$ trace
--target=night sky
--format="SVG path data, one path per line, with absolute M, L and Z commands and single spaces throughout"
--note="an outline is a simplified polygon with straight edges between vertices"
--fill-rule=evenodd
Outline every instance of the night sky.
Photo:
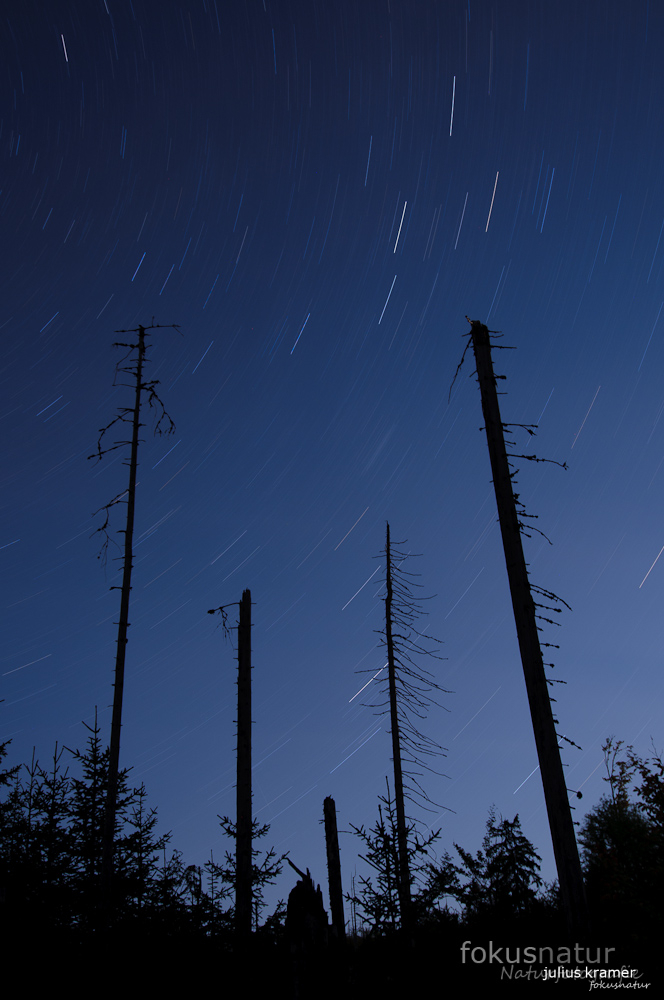
M 121 756 L 188 862 L 201 864 L 227 849 L 216 814 L 235 815 L 236 651 L 208 610 L 253 594 L 254 810 L 274 845 L 327 889 L 322 814 L 324 796 L 335 797 L 340 830 L 374 821 L 390 764 L 389 722 L 353 696 L 382 665 L 380 563 L 387 521 L 418 574 L 428 614 L 421 626 L 442 642 L 443 661 L 423 661 L 446 690 L 424 728 L 449 751 L 425 786 L 440 808 L 415 816 L 443 832 L 439 849 L 479 848 L 490 805 L 510 819 L 518 812 L 551 880 L 555 871 L 506 577 L 474 363 L 469 354 L 448 398 L 472 318 L 485 322 L 517 350 L 495 352 L 504 421 L 540 425 L 535 444 L 517 430 L 517 448 L 570 466 L 520 463 L 519 492 L 547 538 L 525 540 L 532 580 L 572 606 L 542 637 L 561 646 L 554 654 L 559 732 L 573 741 L 562 753 L 577 821 L 604 791 L 601 743 L 611 733 L 647 754 L 651 739 L 662 749 L 664 546 L 661 497 L 664 491 L 664 144 L 662 126 L 664 9 L 645 0 L 462 2 L 458 0 L 165 0 L 9 0 L 2 17 L 1 191 L 2 247 L 2 636 L 0 738 L 12 738 L 10 763 L 50 758 L 55 742 L 82 748 L 97 705 L 104 741 L 109 739 L 120 563 L 98 563 L 97 510 L 126 487 L 121 452 L 90 462 L 100 428 L 133 399 L 128 389 L 113 388 L 116 330 L 153 322 L 182 327 L 152 332 L 149 371 L 177 427 L 173 437 L 154 437 L 149 413 L 141 451 Z M 344 891 L 355 869 L 357 839 L 341 834 Z M 296 876 L 288 870 L 272 895 L 285 897 Z

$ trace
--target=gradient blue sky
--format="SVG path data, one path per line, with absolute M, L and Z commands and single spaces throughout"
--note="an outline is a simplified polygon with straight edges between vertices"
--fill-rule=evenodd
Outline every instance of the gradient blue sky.
M 583 748 L 563 751 L 569 788 L 583 791 L 577 818 L 603 794 L 601 743 L 611 733 L 646 753 L 652 737 L 662 747 L 664 557 L 651 568 L 662 548 L 664 216 L 662 115 L 664 10 L 643 0 L 569 2 L 332 2 L 81 0 L 44 4 L 13 0 L 1 22 L 2 295 L 3 440 L 1 738 L 11 738 L 13 762 L 50 757 L 55 741 L 81 747 L 96 704 L 108 739 L 119 583 L 117 562 L 105 574 L 96 559 L 95 511 L 125 487 L 120 454 L 90 463 L 98 431 L 130 397 L 112 388 L 115 330 L 143 323 L 182 324 L 152 336 L 150 371 L 178 428 L 173 439 L 146 437 L 140 456 L 135 559 L 121 754 L 190 864 L 225 850 L 216 814 L 234 814 L 235 653 L 206 611 L 253 592 L 254 812 L 271 826 L 270 841 L 327 889 L 321 807 L 326 794 L 336 799 L 340 830 L 373 822 L 390 766 L 389 725 L 353 696 L 383 661 L 375 632 L 382 625 L 375 557 L 384 545 L 385 522 L 418 558 L 430 632 L 444 641 L 436 680 L 451 691 L 425 725 L 449 752 L 427 790 L 446 810 L 418 817 L 444 830 L 440 848 L 478 848 L 490 805 L 509 818 L 518 812 L 552 879 L 555 873 L 499 535 L 477 385 L 468 359 L 447 401 L 471 317 L 486 322 L 518 350 L 497 353 L 504 421 L 538 423 L 537 453 L 570 466 L 529 465 L 519 473 L 520 493 L 553 545 L 536 536 L 525 547 L 533 582 L 559 593 L 573 608 L 545 638 L 561 645 L 555 657 L 560 731 Z M 355 870 L 356 841 L 341 836 L 344 890 Z M 274 893 L 287 895 L 291 871 Z

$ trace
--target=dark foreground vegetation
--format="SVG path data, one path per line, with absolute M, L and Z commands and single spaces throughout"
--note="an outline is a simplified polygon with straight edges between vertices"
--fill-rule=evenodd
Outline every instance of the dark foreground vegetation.
M 638 969 L 639 983 L 658 983 L 663 924 L 664 854 L 664 763 L 657 753 L 645 761 L 615 741 L 605 743 L 608 793 L 586 816 L 578 831 L 593 927 L 588 940 L 570 941 L 562 918 L 556 886 L 542 883 L 537 852 L 522 832 L 518 816 L 509 821 L 490 811 L 481 849 L 475 855 L 456 844 L 452 855 L 408 833 L 412 862 L 412 930 L 402 930 L 395 876 L 395 812 L 388 788 L 373 829 L 357 831 L 370 872 L 345 899 L 352 923 L 344 942 L 328 924 L 319 895 L 308 877 L 301 879 L 287 909 L 282 903 L 272 915 L 264 913 L 263 890 L 282 874 L 284 858 L 256 850 L 254 860 L 254 933 L 239 944 L 234 923 L 234 856 L 188 866 L 167 835 L 156 834 L 157 812 L 147 805 L 145 787 L 132 788 L 124 771 L 119 784 L 113 893 L 108 909 L 100 906 L 101 847 L 108 755 L 95 725 L 83 750 L 57 749 L 47 768 L 36 760 L 0 770 L 0 931 L 5 955 L 31 982 L 98 982 L 189 990 L 213 977 L 219 988 L 242 982 L 246 995 L 329 996 L 401 996 L 421 987 L 440 989 L 471 983 L 512 992 L 532 990 L 543 969 Z M 588 981 L 565 980 L 564 989 L 590 990 Z M 224 831 L 232 837 L 233 825 L 223 818 Z M 256 845 L 267 829 L 254 831 Z M 0 749 L 7 764 L 8 744 Z

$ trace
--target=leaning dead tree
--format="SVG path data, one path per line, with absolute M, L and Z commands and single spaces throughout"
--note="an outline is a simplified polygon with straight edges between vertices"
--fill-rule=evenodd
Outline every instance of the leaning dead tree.
M 491 355 L 490 331 L 482 322 L 471 320 L 470 340 L 474 351 L 498 512 L 517 633 L 555 857 L 563 905 L 570 932 L 583 932 L 589 926 L 582 873 L 545 671 L 537 622 L 542 616 L 537 609 L 552 606 L 534 602 L 521 539 L 523 510 L 513 487 L 513 472 L 508 457 L 542 461 L 534 456 L 509 456 L 506 448 L 503 423 L 501 418 Z M 536 590 L 550 602 L 558 600 L 549 591 Z
M 156 415 L 154 434 L 171 434 L 176 429 L 157 392 L 158 380 L 146 380 L 144 370 L 148 361 L 146 335 L 149 330 L 163 328 L 180 329 L 175 325 L 164 327 L 154 322 L 150 325 L 115 332 L 137 334 L 136 342 L 129 343 L 114 343 L 115 347 L 123 348 L 126 352 L 116 366 L 113 386 L 124 386 L 134 390 L 134 402 L 132 407 L 120 407 L 116 416 L 106 427 L 100 429 L 96 452 L 88 458 L 100 460 L 111 451 L 130 447 L 129 460 L 122 463 L 129 468 L 128 487 L 97 512 L 105 515 L 104 523 L 96 530 L 104 537 L 99 557 L 105 564 L 111 539 L 109 532 L 111 513 L 115 507 L 122 504 L 126 505 L 125 527 L 118 532 L 125 535 L 119 559 L 123 567 L 121 587 L 110 587 L 121 591 L 114 677 L 114 690 L 109 759 L 109 768 L 103 832 L 102 865 L 102 898 L 108 911 L 113 871 L 114 839 L 115 834 L 125 665 L 133 557 L 133 540 L 138 459 L 141 422 L 141 407 L 145 400 Z M 123 424 L 130 428 L 130 438 L 117 440 L 107 445 L 107 435 L 113 429 L 118 430 Z
M 373 706 L 389 714 L 394 776 L 395 802 L 397 823 L 396 876 L 401 925 L 407 931 L 412 924 L 412 903 L 411 890 L 413 879 L 409 861 L 411 852 L 407 838 L 412 828 L 406 815 L 405 799 L 421 805 L 434 804 L 421 784 L 422 768 L 437 773 L 425 760 L 445 755 L 445 750 L 440 744 L 422 732 L 418 722 L 424 720 L 431 705 L 437 705 L 434 692 L 448 693 L 434 679 L 433 674 L 413 659 L 423 654 L 440 659 L 435 652 L 423 644 L 426 637 L 414 625 L 423 612 L 411 593 L 412 584 L 408 579 L 412 574 L 402 568 L 408 554 L 392 548 L 389 522 L 386 527 L 385 568 L 385 629 L 380 631 L 387 656 L 387 673 L 382 689 L 386 701 Z

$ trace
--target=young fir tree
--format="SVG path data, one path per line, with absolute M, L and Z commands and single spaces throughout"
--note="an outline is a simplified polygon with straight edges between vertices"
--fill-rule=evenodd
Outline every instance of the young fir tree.
M 83 750 L 68 750 L 78 766 L 74 775 L 62 766 L 63 749 L 56 747 L 50 767 L 44 768 L 33 755 L 31 763 L 0 771 L 0 900 L 0 915 L 5 921 L 5 939 L 29 940 L 33 934 L 71 933 L 78 939 L 97 928 L 102 860 L 102 838 L 110 751 L 103 746 L 96 718 Z M 112 918 L 114 925 L 155 936 L 177 934 L 209 935 L 208 926 L 223 927 L 219 890 L 214 905 L 205 893 L 191 893 L 196 880 L 177 851 L 165 856 L 171 834 L 156 835 L 157 809 L 147 807 L 145 786 L 130 789 L 125 770 L 119 774 L 114 844 L 115 896 Z M 7 751 L 5 745 L 0 746 L 0 763 Z
M 69 877 L 72 855 L 71 837 L 68 827 L 68 800 L 70 780 L 66 772 L 62 772 L 60 763 L 62 751 L 56 746 L 51 767 L 44 769 L 33 753 L 30 764 L 13 768 L 0 777 L 0 784 L 7 787 L 0 805 L 0 883 L 4 887 L 5 905 L 12 918 L 15 929 L 23 923 L 42 928 L 69 926 L 71 907 Z
M 13 832 L 13 806 L 10 804 L 20 769 L 20 765 L 13 765 L 12 767 L 0 769 L 0 817 L 0 881 L 5 880 L 7 871 L 9 856 L 13 848 L 15 838 Z M 0 743 L 0 765 L 8 754 L 11 740 Z
M 148 807 L 145 785 L 133 789 L 128 782 L 129 770 L 123 769 L 118 776 L 113 858 L 114 878 L 113 906 L 104 913 L 106 925 L 133 925 L 136 929 L 165 932 L 168 925 L 187 926 L 191 922 L 184 899 L 185 869 L 175 852 L 171 860 L 166 861 L 166 849 L 171 839 L 171 832 L 158 836 L 156 829 L 158 820 L 156 807 Z M 94 727 L 86 726 L 90 733 L 85 751 L 70 751 L 81 767 L 81 776 L 73 779 L 69 815 L 70 830 L 74 845 L 72 865 L 72 884 L 77 894 L 82 926 L 92 928 L 99 925 L 98 913 L 100 905 L 106 906 L 107 901 L 102 898 L 104 828 L 110 754 L 110 749 L 103 746 L 96 717 Z
M 278 855 L 273 847 L 264 852 L 253 846 L 256 841 L 266 836 L 270 829 L 269 824 L 259 825 L 255 818 L 252 822 L 252 832 L 251 897 L 253 930 L 258 930 L 262 912 L 266 905 L 264 893 L 267 886 L 274 884 L 283 869 L 283 864 L 288 854 Z M 227 851 L 225 855 L 225 864 L 218 865 L 211 860 L 205 865 L 209 876 L 218 880 L 223 896 L 232 894 L 236 899 L 237 876 L 237 851 Z M 237 841 L 237 826 L 226 816 L 218 816 L 223 833 L 233 841 Z M 285 906 L 281 900 L 266 922 L 270 927 L 279 923 L 285 915 Z M 233 915 L 235 911 L 227 911 Z
M 108 785 L 110 749 L 104 748 L 95 711 L 95 719 L 93 727 L 83 723 L 89 734 L 86 747 L 83 751 L 77 749 L 69 751 L 80 766 L 80 776 L 72 778 L 72 792 L 69 809 L 70 830 L 73 844 L 73 859 L 71 877 L 72 887 L 77 897 L 77 906 L 82 926 L 92 928 L 96 923 L 101 902 L 104 830 Z M 116 807 L 114 812 L 113 847 L 117 849 L 117 835 L 124 825 L 125 816 L 133 797 L 128 785 L 127 770 L 118 773 L 116 789 Z
M 587 814 L 582 822 L 579 838 L 589 900 L 597 926 L 620 928 L 630 936 L 653 937 L 662 931 L 661 901 L 664 890 L 664 759 L 655 750 L 651 759 L 643 759 L 621 741 L 609 737 L 602 746 L 610 791 Z
M 39 844 L 43 901 L 41 909 L 42 919 L 51 926 L 68 926 L 71 920 L 71 898 L 70 873 L 72 862 L 72 838 L 69 824 L 71 781 L 68 768 L 62 769 L 61 762 L 64 750 L 56 744 L 51 764 L 48 770 L 39 766 L 39 778 L 35 799 L 38 822 L 37 832 Z
M 4 773 L 2 783 L 6 788 L 0 808 L 0 859 L 6 912 L 11 910 L 14 922 L 19 925 L 23 923 L 30 908 L 40 903 L 41 867 L 36 841 L 36 833 L 34 825 L 34 797 L 37 773 L 34 755 L 31 765 L 20 765 Z M 27 782 L 23 776 L 27 772 Z
M 171 901 L 167 898 L 160 900 L 158 885 L 159 861 L 171 839 L 171 832 L 157 836 L 156 829 L 158 820 L 156 807 L 147 807 L 147 793 L 144 784 L 134 789 L 123 832 L 117 844 L 116 878 L 122 888 L 126 914 L 145 926 L 157 917 L 160 904 L 168 908 Z
M 390 795 L 389 781 L 387 784 L 387 793 L 379 798 L 379 818 L 370 830 L 351 824 L 351 830 L 364 844 L 364 853 L 359 856 L 373 869 L 374 875 L 358 877 L 356 891 L 345 896 L 372 934 L 379 935 L 396 930 L 402 926 L 402 912 L 399 885 L 400 856 L 399 851 L 398 821 L 394 799 Z M 413 892 L 413 884 L 420 883 L 420 876 L 429 870 L 428 855 L 429 849 L 440 836 L 440 831 L 434 831 L 426 837 L 422 837 L 415 831 L 415 824 L 408 822 L 406 829 L 406 841 L 408 872 L 411 881 L 410 905 L 413 924 L 423 918 L 430 902 L 430 893 L 428 887 L 423 885 Z
M 544 882 L 539 874 L 541 860 L 534 847 L 523 833 L 518 815 L 511 821 L 502 817 L 497 819 L 493 806 L 489 813 L 481 849 L 475 855 L 455 844 L 461 863 L 457 865 L 446 851 L 441 862 L 428 868 L 429 882 L 428 886 L 431 896 L 438 899 L 453 898 L 462 906 L 464 921 L 489 920 L 496 926 L 504 926 L 506 921 L 525 915 L 532 911 Z

